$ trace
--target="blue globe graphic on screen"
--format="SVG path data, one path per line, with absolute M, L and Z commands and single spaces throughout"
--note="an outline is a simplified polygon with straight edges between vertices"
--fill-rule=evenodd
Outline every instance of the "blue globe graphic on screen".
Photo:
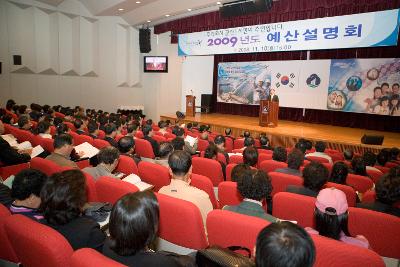
M 362 86 L 362 81 L 360 77 L 356 76 L 353 76 L 349 77 L 346 83 L 346 86 L 349 91 L 358 91 Z

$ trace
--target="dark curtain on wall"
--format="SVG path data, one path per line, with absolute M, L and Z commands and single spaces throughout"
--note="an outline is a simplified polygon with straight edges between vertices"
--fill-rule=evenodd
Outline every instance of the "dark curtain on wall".
M 171 42 L 177 43 L 177 34 L 251 25 L 308 19 L 331 16 L 337 16 L 399 8 L 400 0 L 280 0 L 273 3 L 273 7 L 270 11 L 253 15 L 222 19 L 217 12 L 213 12 L 177 20 L 155 26 L 155 35 L 169 31 L 172 31 Z M 400 132 L 400 118 L 367 114 L 350 113 L 324 110 L 315 110 L 294 108 L 288 108 L 280 107 L 279 119 L 352 127 Z M 215 111 L 220 113 L 253 116 L 258 116 L 258 106 L 220 103 L 216 102 L 217 65 L 221 62 L 228 62 L 288 60 L 298 60 L 307 58 L 307 51 L 299 51 L 297 52 L 285 52 L 215 55 L 214 62 L 213 105 Z M 393 47 L 321 50 L 315 51 L 310 51 L 310 59 L 334 59 L 357 58 L 373 58 L 400 57 L 400 45 Z

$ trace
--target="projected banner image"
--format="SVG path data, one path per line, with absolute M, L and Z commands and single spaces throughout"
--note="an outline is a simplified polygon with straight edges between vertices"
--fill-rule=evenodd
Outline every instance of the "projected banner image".
M 357 59 L 335 60 L 331 60 L 329 89 L 327 103 L 327 108 L 331 110 L 337 110 L 351 112 L 370 113 L 384 115 L 400 116 L 399 84 L 400 82 L 400 59 L 396 58 L 384 59 Z

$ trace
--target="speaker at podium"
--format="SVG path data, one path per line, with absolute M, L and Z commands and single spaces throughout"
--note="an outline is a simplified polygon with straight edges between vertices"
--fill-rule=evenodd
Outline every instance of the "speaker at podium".
M 279 104 L 279 102 L 277 101 L 265 100 L 261 100 L 260 102 L 259 121 L 259 126 L 277 127 L 278 125 Z

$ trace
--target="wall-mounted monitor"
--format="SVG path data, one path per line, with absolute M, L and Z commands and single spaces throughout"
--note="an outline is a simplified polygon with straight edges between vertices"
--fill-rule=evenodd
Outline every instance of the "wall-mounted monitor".
M 144 72 L 160 72 L 167 73 L 168 71 L 168 57 L 166 56 L 144 56 Z

